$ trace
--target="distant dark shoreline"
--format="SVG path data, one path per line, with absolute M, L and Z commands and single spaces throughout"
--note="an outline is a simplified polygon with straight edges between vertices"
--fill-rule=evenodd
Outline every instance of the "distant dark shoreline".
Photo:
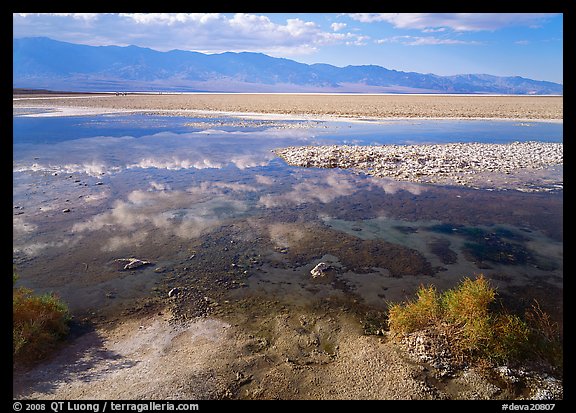
M 45 89 L 23 88 L 13 88 L 13 95 L 60 95 L 64 94 L 69 95 L 99 95 L 105 93 L 99 92 L 88 92 L 66 91 L 58 91 Z

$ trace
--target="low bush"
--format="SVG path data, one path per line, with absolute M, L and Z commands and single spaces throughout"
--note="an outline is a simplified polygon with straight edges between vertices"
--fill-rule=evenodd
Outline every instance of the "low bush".
M 69 312 L 67 306 L 54 294 L 37 295 L 30 289 L 23 287 L 13 287 L 13 352 L 14 362 L 31 363 L 46 357 L 68 333 Z M 13 284 L 17 279 L 17 275 L 13 271 Z
M 448 338 L 452 353 L 470 360 L 496 362 L 517 361 L 528 358 L 546 360 L 556 367 L 562 364 L 562 346 L 557 327 L 537 304 L 522 318 L 507 312 L 501 307 L 496 306 L 496 290 L 482 274 L 475 279 L 465 278 L 461 284 L 440 294 L 433 286 L 426 287 L 421 286 L 417 293 L 417 299 L 403 304 L 391 304 L 388 309 L 388 327 L 393 336 L 399 336 L 427 328 L 433 328 L 444 333 L 451 332 Z

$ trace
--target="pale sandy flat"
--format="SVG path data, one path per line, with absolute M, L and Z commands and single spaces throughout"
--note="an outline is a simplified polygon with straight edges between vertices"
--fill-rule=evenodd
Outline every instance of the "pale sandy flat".
M 101 108 L 121 110 L 148 111 L 208 111 L 264 113 L 299 115 L 324 115 L 359 118 L 494 118 L 563 120 L 563 96 L 509 96 L 407 95 L 343 95 L 267 94 L 131 94 L 126 96 L 115 96 L 89 95 L 84 98 L 65 96 L 61 97 L 45 96 L 14 96 L 13 107 L 47 106 Z

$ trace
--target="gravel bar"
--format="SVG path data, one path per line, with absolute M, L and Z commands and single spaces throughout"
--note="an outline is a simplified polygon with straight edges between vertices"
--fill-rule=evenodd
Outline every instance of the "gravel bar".
M 509 144 L 457 143 L 425 145 L 389 145 L 357 146 L 341 145 L 289 147 L 273 151 L 290 165 L 304 167 L 353 169 L 375 177 L 385 177 L 403 181 L 430 183 L 445 183 L 447 179 L 456 184 L 467 185 L 471 182 L 465 177 L 484 172 L 502 174 L 508 174 L 520 170 L 535 170 L 563 164 L 563 143 L 528 142 L 514 142 Z

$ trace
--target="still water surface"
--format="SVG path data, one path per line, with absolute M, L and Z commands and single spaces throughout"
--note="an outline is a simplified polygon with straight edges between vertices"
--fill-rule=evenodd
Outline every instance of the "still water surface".
M 441 288 L 452 287 L 464 277 L 482 273 L 490 278 L 502 296 L 524 305 L 535 298 L 559 320 L 562 316 L 563 252 L 563 190 L 529 193 L 512 190 L 496 191 L 419 184 L 367 177 L 341 170 L 306 169 L 288 166 L 271 151 L 286 146 L 336 144 L 399 144 L 465 142 L 503 143 L 533 140 L 558 143 L 563 141 L 562 123 L 465 120 L 403 120 L 380 122 L 282 121 L 282 125 L 247 120 L 139 115 L 101 115 L 69 117 L 14 117 L 13 156 L 13 258 L 21 277 L 20 283 L 40 291 L 56 291 L 77 314 L 113 312 L 130 306 L 133 300 L 158 294 L 158 284 L 179 286 L 178 276 L 184 272 L 210 277 L 216 282 L 235 272 L 243 279 L 227 298 L 231 299 L 253 294 L 304 305 L 323 299 L 353 299 L 375 308 L 385 308 L 387 302 L 409 298 L 420 284 L 434 284 Z M 329 280 L 311 279 L 310 270 L 322 260 L 334 268 Z M 124 272 L 116 259 L 131 257 L 147 260 L 154 264 Z

